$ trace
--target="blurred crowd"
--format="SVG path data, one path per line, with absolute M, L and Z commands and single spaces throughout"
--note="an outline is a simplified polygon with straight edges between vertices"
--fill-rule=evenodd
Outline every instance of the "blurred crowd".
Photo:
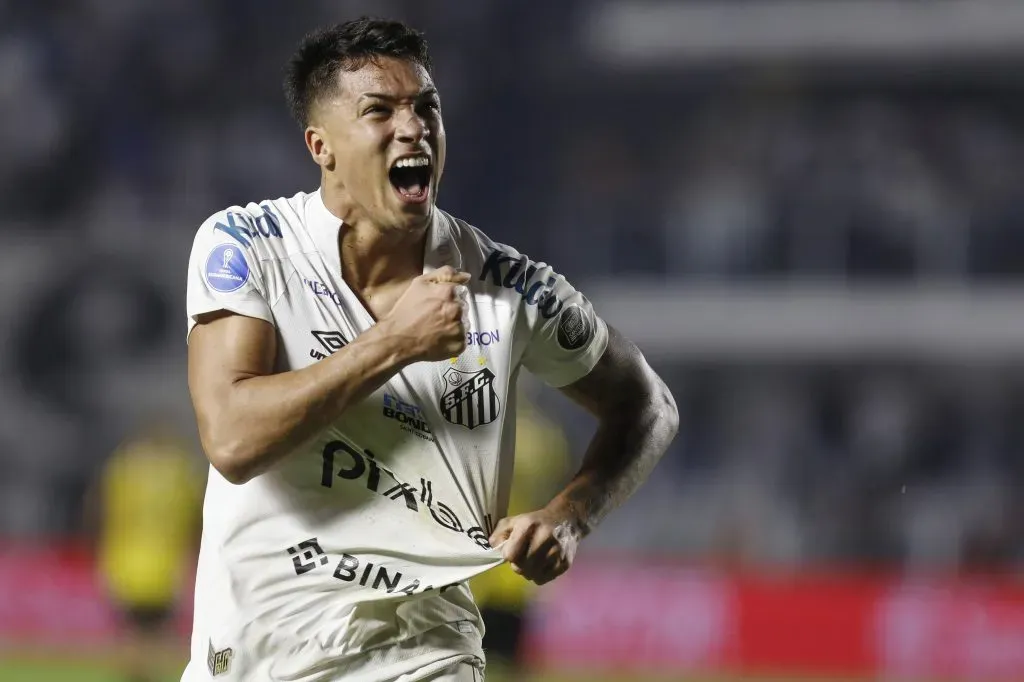
M 571 266 L 588 275 L 629 274 L 708 279 L 820 277 L 896 281 L 1006 277 L 1024 274 L 1024 240 L 1018 227 L 1024 200 L 1017 184 L 1024 166 L 1018 98 L 1014 92 L 917 93 L 899 89 L 849 85 L 835 93 L 811 77 L 804 89 L 792 92 L 763 91 L 765 85 L 748 85 L 746 91 L 704 97 L 660 95 L 656 103 L 649 92 L 634 111 L 606 115 L 600 129 L 569 132 L 562 150 L 561 177 L 550 185 L 548 204 L 557 207 L 545 227 L 557 254 L 571 257 Z M 674 119 L 649 127 L 648 107 L 677 106 Z M 581 231 L 598 237 L 599 248 L 582 250 L 569 246 Z
M 812 73 L 768 76 L 685 73 L 637 78 L 591 65 L 573 37 L 570 23 L 588 10 L 584 2 L 540 4 L 384 1 L 303 2 L 301 11 L 278 2 L 84 0 L 27 4 L 0 1 L 0 269 L 0 312 L 8 322 L 0 332 L 0 534 L 18 537 L 77 533 L 82 499 L 100 464 L 134 426 L 157 416 L 195 438 L 184 375 L 184 270 L 194 231 L 206 216 L 227 205 L 314 189 L 318 178 L 280 96 L 280 74 L 294 42 L 311 26 L 368 12 L 407 18 L 431 38 L 451 146 L 441 205 L 581 282 L 630 276 L 743 282 L 763 278 L 902 280 L 1013 278 L 1024 274 L 1024 198 L 1015 181 L 1024 176 L 1023 111 L 1012 84 L 978 85 L 968 72 L 940 85 L 869 73 L 837 82 Z M 874 366 L 694 366 L 666 360 L 661 363 L 684 412 L 683 432 L 650 486 L 593 538 L 592 547 L 674 553 L 748 563 L 884 562 L 943 567 L 1004 565 L 1024 557 L 1023 372 L 921 366 L 882 359 Z M 549 393 L 540 400 L 562 417 L 577 454 L 590 425 L 561 399 Z
M 675 449 L 644 492 L 628 503 L 628 514 L 612 518 L 593 540 L 606 550 L 633 549 L 675 554 L 736 567 L 806 565 L 831 568 L 852 564 L 878 568 L 895 565 L 922 571 L 986 571 L 1007 569 L 1024 562 L 1024 467 L 1020 455 L 1024 444 L 1024 373 L 1003 368 L 980 371 L 904 362 L 879 364 L 684 366 L 665 368 L 681 407 L 683 428 Z

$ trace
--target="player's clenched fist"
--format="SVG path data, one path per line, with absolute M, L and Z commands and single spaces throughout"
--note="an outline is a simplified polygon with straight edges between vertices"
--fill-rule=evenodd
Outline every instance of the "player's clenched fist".
M 436 361 L 443 360 L 459 355 L 466 347 L 467 305 L 468 291 L 464 285 L 472 278 L 468 273 L 458 271 L 448 265 L 435 271 L 415 278 L 385 320 L 390 327 L 390 332 L 408 340 L 411 345 L 409 351 L 414 360 Z
M 556 513 L 546 510 L 541 510 L 500 520 L 490 538 L 490 544 L 494 547 L 501 545 L 502 558 L 510 563 L 514 571 L 539 585 L 543 585 L 564 573 L 572 564 L 582 535 L 574 524 Z

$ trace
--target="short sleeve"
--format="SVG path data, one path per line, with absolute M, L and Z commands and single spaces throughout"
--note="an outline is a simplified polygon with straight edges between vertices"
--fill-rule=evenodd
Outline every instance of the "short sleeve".
M 596 313 L 590 301 L 550 266 L 544 263 L 533 263 L 519 255 L 519 263 L 525 265 L 530 286 L 523 291 L 521 321 L 526 327 L 527 340 L 523 356 L 523 366 L 550 386 L 557 388 L 571 384 L 589 373 L 603 354 L 608 342 L 607 325 Z
M 247 236 L 246 222 L 250 218 L 241 209 L 234 211 L 229 209 L 213 215 L 201 226 L 194 240 L 188 267 L 186 306 L 189 335 L 202 314 L 224 310 L 274 323 L 266 287 L 263 279 L 259 261 Z

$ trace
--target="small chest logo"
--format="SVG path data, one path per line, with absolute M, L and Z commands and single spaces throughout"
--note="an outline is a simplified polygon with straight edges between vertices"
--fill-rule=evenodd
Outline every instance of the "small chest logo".
M 304 284 L 315 296 L 331 300 L 336 306 L 343 306 L 343 301 L 340 295 L 334 290 L 330 289 L 327 285 L 320 281 L 303 278 L 302 280 Z
M 211 640 L 209 644 L 207 664 L 210 674 L 215 677 L 229 672 L 231 660 L 233 656 L 233 651 L 230 647 L 216 652 L 214 648 Z
M 323 359 L 344 347 L 348 342 L 341 333 L 334 331 L 317 331 L 315 330 L 311 332 L 313 336 L 320 344 L 323 350 L 311 349 L 309 354 L 312 359 L 319 360 Z
M 470 429 L 493 422 L 499 414 L 500 404 L 493 384 L 495 376 L 488 367 L 474 373 L 469 373 L 450 368 L 444 375 L 448 390 L 442 397 L 440 406 L 442 414 L 447 421 Z

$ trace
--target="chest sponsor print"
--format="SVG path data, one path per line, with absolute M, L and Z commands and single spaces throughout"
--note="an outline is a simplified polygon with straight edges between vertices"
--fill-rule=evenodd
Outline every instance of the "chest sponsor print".
M 490 514 L 485 516 L 483 526 L 475 525 L 467 529 L 452 508 L 434 496 L 434 483 L 423 476 L 419 477 L 419 487 L 402 481 L 391 469 L 379 461 L 372 451 L 336 439 L 326 444 L 322 452 L 321 486 L 332 489 L 336 478 L 352 482 L 361 481 L 368 490 L 395 502 L 412 512 L 427 511 L 437 524 L 455 533 L 464 534 L 482 549 L 490 549 L 489 538 L 493 530 L 493 523 Z M 295 567 L 297 575 L 316 568 L 319 546 L 300 545 L 289 549 L 287 553 L 295 559 L 301 556 Z
M 389 393 L 385 392 L 383 399 L 383 405 L 382 412 L 383 416 L 399 423 L 402 429 L 422 439 L 430 441 L 434 439 L 422 410 L 416 405 Z
M 471 429 L 494 422 L 500 412 L 500 403 L 494 385 L 495 374 L 487 367 L 475 372 L 467 372 L 449 368 L 444 375 L 447 390 L 441 398 L 440 409 L 446 421 Z
M 467 346 L 488 346 L 500 343 L 500 331 L 497 329 L 477 331 L 468 331 L 466 334 L 466 342 Z

